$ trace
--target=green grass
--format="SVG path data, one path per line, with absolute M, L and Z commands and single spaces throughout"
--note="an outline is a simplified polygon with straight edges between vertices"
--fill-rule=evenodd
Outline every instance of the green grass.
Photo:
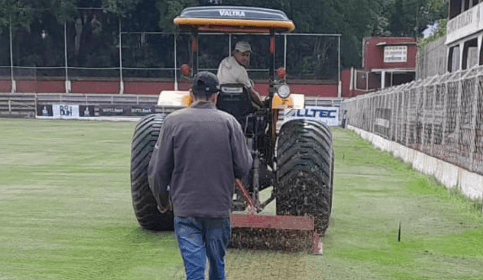
M 481 203 L 470 201 L 453 191 L 449 191 L 436 183 L 434 179 L 415 172 L 409 166 L 394 158 L 390 154 L 376 150 L 367 142 L 362 140 L 354 133 L 337 129 L 333 131 L 336 156 L 336 168 L 332 223 L 324 241 L 325 247 L 324 263 L 325 279 L 483 279 L 483 219 L 481 215 Z M 399 222 L 402 230 L 401 242 L 397 242 Z
M 183 279 L 183 264 L 172 233 L 149 233 L 140 229 L 133 214 L 130 191 L 130 145 L 135 123 L 124 123 L 0 119 L 0 279 Z M 333 129 L 336 163 L 333 209 L 331 225 L 324 239 L 324 256 L 315 256 L 302 254 L 290 255 L 270 252 L 230 251 L 227 259 L 229 279 L 483 279 L 483 219 L 481 215 L 481 203 L 471 201 L 438 185 L 433 179 L 419 174 L 387 153 L 378 151 L 349 130 Z M 400 222 L 402 227 L 401 242 L 397 242 L 397 229 Z
M 0 279 L 174 279 L 180 272 L 183 265 L 172 233 L 153 234 L 142 231 L 139 227 L 133 213 L 130 194 L 130 145 L 134 124 L 130 123 L 17 120 L 0 119 L 0 187 L 1 191 L 0 202 Z

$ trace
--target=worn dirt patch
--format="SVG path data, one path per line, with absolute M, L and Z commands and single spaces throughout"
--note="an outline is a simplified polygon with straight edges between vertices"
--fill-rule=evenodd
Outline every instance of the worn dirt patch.
M 230 249 L 227 258 L 227 273 L 228 279 L 262 279 L 266 280 L 275 279 L 279 280 L 288 279 L 322 279 L 323 277 L 321 268 L 317 267 L 310 259 L 314 257 L 304 253 L 294 254 L 289 254 L 281 252 L 272 252 L 252 250 L 244 250 Z

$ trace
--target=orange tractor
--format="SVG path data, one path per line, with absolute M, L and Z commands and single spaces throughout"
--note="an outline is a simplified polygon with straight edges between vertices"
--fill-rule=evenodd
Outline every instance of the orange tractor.
M 269 231 L 290 233 L 288 239 L 294 237 L 292 233 L 301 232 L 309 236 L 311 250 L 315 254 L 321 254 L 320 236 L 324 234 L 328 226 L 332 203 L 334 164 L 334 156 L 331 131 L 324 123 L 303 119 L 297 119 L 284 122 L 277 131 L 277 124 L 280 112 L 288 108 L 304 108 L 304 94 L 292 94 L 286 80 L 285 69 L 275 69 L 275 33 L 293 32 L 295 26 L 282 11 L 261 8 L 212 6 L 187 8 L 173 21 L 180 30 L 192 32 L 192 52 L 190 66 L 183 66 L 182 72 L 191 77 L 198 72 L 198 32 L 208 32 L 246 34 L 266 34 L 270 36 L 270 49 L 269 90 L 263 106 L 255 106 L 243 85 L 230 84 L 226 85 L 222 84 L 217 103 L 217 107 L 235 116 L 242 125 L 250 149 L 254 158 L 254 162 L 249 181 L 244 185 L 238 181 L 234 190 L 232 221 L 233 231 L 241 236 L 243 246 L 250 247 L 249 242 L 255 240 L 264 248 L 281 248 L 272 244 L 270 239 L 278 239 L 280 234 L 274 235 L 259 233 Z M 157 210 L 156 202 L 148 184 L 147 169 L 153 149 L 166 114 L 155 114 L 147 116 L 140 120 L 135 129 L 132 145 L 131 170 L 131 181 L 133 205 L 140 226 L 149 230 L 173 230 L 173 212 L 162 214 Z M 173 106 L 180 108 L 190 106 L 191 100 L 187 91 L 162 91 L 157 106 Z M 259 214 L 268 204 L 275 200 L 277 216 L 263 215 Z M 270 198 L 260 202 L 260 191 L 272 187 Z M 249 234 L 243 239 L 244 232 L 256 232 L 255 236 Z M 289 240 L 286 245 L 294 244 Z

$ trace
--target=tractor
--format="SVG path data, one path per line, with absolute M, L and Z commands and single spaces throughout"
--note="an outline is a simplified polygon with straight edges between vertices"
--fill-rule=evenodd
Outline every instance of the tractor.
M 334 154 L 331 133 L 328 126 L 323 123 L 306 119 L 297 119 L 284 122 L 276 128 L 285 108 L 304 108 L 304 94 L 291 94 L 285 69 L 275 69 L 275 35 L 285 32 L 291 32 L 296 28 L 283 11 L 261 8 L 217 6 L 187 8 L 173 21 L 180 31 L 190 31 L 192 40 L 190 66 L 183 65 L 181 73 L 189 78 L 198 72 L 198 36 L 200 32 L 211 32 L 229 34 L 266 34 L 270 36 L 270 50 L 269 89 L 262 106 L 255 106 L 244 85 L 232 84 L 221 84 L 216 107 L 233 115 L 241 124 L 246 137 L 246 142 L 254 158 L 253 166 L 249 179 L 235 188 L 232 206 L 232 219 L 233 227 L 277 228 L 289 230 L 311 228 L 317 236 L 323 235 L 328 227 L 332 204 L 334 165 Z M 148 164 L 166 114 L 154 114 L 143 117 L 136 126 L 132 142 L 131 169 L 131 187 L 134 212 L 141 227 L 148 230 L 173 230 L 173 212 L 162 214 L 157 210 L 156 201 L 149 187 L 147 175 Z M 191 102 L 188 91 L 162 91 L 159 97 L 158 106 L 174 106 L 181 108 L 190 106 Z M 275 199 L 277 216 L 256 215 Z M 260 201 L 260 191 L 272 187 L 270 197 L 264 201 Z M 249 215 L 235 214 L 248 209 Z M 312 226 L 305 227 L 306 220 Z

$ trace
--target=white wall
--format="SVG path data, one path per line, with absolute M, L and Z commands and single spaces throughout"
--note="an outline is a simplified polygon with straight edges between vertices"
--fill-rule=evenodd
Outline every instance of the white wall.
M 456 187 L 458 189 L 465 195 L 471 199 L 482 199 L 483 195 L 483 176 L 466 170 L 462 168 L 438 159 L 434 158 L 423 153 L 409 148 L 394 142 L 390 141 L 372 133 L 364 131 L 352 126 L 348 126 L 348 128 L 354 131 L 364 139 L 373 143 L 373 145 L 380 149 L 391 153 L 396 157 L 400 158 L 405 162 L 412 164 L 413 168 L 425 174 L 434 176 L 438 181 L 449 189 Z

